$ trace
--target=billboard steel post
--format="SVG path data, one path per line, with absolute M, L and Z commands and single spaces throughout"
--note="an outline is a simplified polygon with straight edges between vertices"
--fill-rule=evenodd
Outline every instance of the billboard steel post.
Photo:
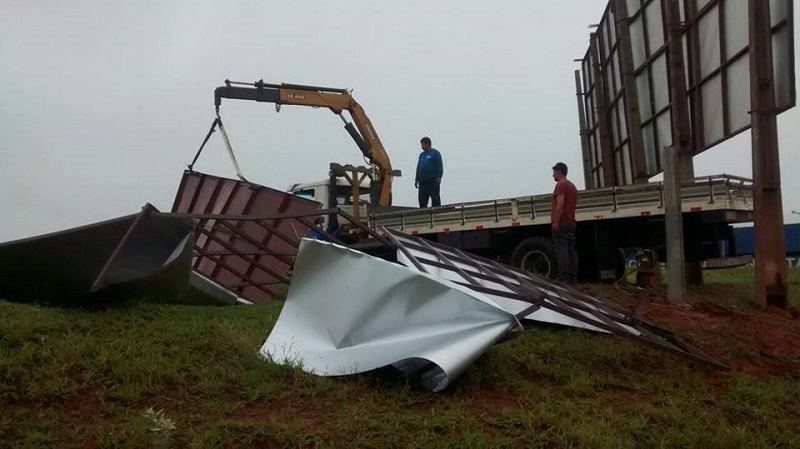
M 676 148 L 675 161 L 679 170 L 679 179 L 689 179 L 694 177 L 691 142 L 691 129 L 687 95 L 685 65 L 683 53 L 682 36 L 683 28 L 681 22 L 678 0 L 666 0 L 665 4 L 668 34 L 667 54 L 669 63 L 668 74 L 670 89 L 672 132 L 672 145 Z
M 684 244 L 680 187 L 681 183 L 677 160 L 678 148 L 674 147 L 664 147 L 662 153 L 665 200 L 665 225 L 667 260 L 668 301 L 671 305 L 679 305 L 685 303 L 686 285 L 686 270 L 684 254 Z
M 770 2 L 761 0 L 749 0 L 750 77 L 753 179 L 754 183 L 754 212 L 756 299 L 763 307 L 772 306 L 786 309 L 787 286 L 787 269 L 784 246 L 785 241 L 781 193 L 780 168 L 777 134 L 775 90 L 770 31 Z

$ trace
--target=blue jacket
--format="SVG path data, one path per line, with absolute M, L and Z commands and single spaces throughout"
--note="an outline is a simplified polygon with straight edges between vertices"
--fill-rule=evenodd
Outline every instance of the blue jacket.
M 419 156 L 415 181 L 426 181 L 443 177 L 443 164 L 441 155 L 436 149 L 432 148 L 428 151 L 422 151 Z

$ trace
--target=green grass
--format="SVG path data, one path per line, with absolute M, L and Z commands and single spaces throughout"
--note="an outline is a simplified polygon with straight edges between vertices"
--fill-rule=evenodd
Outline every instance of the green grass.
M 578 331 L 531 327 L 516 338 L 493 347 L 444 392 L 436 394 L 424 391 L 414 382 L 388 369 L 345 378 L 319 378 L 290 367 L 267 363 L 256 355 L 280 312 L 280 304 L 233 307 L 169 306 L 142 304 L 103 310 L 58 309 L 0 301 L 0 447 L 460 447 L 765 447 L 796 447 L 800 445 L 800 382 L 790 374 L 754 377 L 740 372 L 720 372 L 629 340 Z
M 751 310 L 758 307 L 754 300 L 755 291 L 754 287 L 755 281 L 755 273 L 752 265 L 739 268 L 703 271 L 703 285 L 697 286 L 689 286 L 688 291 L 697 295 L 705 295 L 716 299 L 718 303 L 730 306 L 738 310 Z M 788 275 L 787 281 L 789 292 L 787 300 L 788 306 L 800 309 L 800 269 L 791 269 L 787 271 Z M 662 283 L 661 288 L 666 292 L 666 270 L 662 270 Z M 635 283 L 635 274 L 630 274 L 626 279 L 631 283 Z

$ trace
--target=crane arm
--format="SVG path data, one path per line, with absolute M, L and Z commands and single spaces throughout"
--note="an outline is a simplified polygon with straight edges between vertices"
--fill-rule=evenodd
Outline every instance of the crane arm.
M 355 100 L 346 89 L 287 84 L 268 84 L 261 81 L 254 83 L 234 83 L 226 80 L 226 85 L 215 89 L 215 105 L 218 111 L 223 98 L 275 103 L 277 105 L 285 104 L 327 108 L 342 118 L 346 129 L 368 161 L 378 167 L 379 175 L 378 181 L 380 190 L 378 204 L 383 205 L 391 205 L 391 190 L 394 174 L 389 157 L 363 108 Z M 354 123 L 348 122 L 341 114 L 347 109 Z

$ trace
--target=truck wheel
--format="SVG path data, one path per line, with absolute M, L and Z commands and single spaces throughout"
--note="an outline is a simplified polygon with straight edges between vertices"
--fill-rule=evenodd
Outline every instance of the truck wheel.
M 530 237 L 520 242 L 513 251 L 511 258 L 511 264 L 516 267 L 523 270 L 545 277 L 555 278 L 557 274 L 557 259 L 553 242 L 543 237 Z

